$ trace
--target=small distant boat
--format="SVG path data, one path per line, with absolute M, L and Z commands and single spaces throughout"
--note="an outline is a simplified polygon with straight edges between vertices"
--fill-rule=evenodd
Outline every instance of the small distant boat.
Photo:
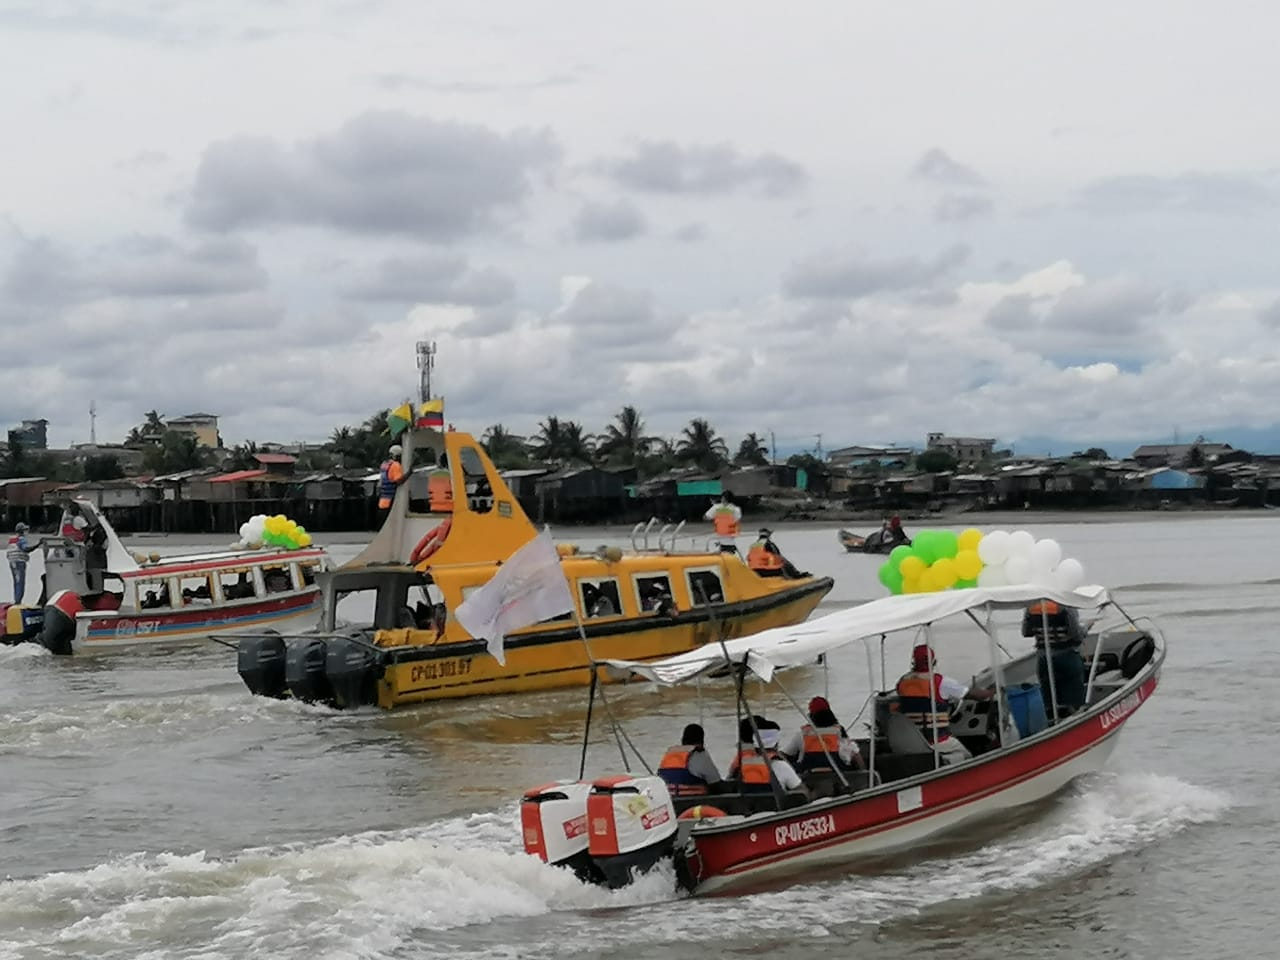
M 44 538 L 41 545 L 45 567 L 43 596 L 35 608 L 14 604 L 4 612 L 4 642 L 39 642 L 55 654 L 142 643 L 207 642 L 210 635 L 230 630 L 286 626 L 307 630 L 319 621 L 323 601 L 317 576 L 330 568 L 323 548 L 237 550 L 149 559 L 129 552 L 105 517 L 87 500 L 73 500 L 64 511 L 58 535 Z
M 910 546 L 912 541 L 908 538 L 898 541 L 886 538 L 883 530 L 876 531 L 871 534 L 864 536 L 843 529 L 838 532 L 839 543 L 849 552 L 871 553 L 876 554 L 889 552 L 896 546 L 900 544 Z

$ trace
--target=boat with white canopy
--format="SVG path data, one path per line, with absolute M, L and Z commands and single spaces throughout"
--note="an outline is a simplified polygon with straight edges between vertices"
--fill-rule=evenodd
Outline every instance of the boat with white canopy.
M 805 622 L 707 646 L 658 661 L 603 660 L 607 670 L 669 686 L 712 676 L 730 676 L 736 684 L 738 712 L 753 727 L 755 745 L 763 755 L 767 747 L 746 698 L 743 681 L 751 675 L 775 685 L 801 710 L 781 681 L 786 670 L 811 665 L 857 642 L 864 643 L 871 691 L 860 717 L 866 718 L 866 737 L 856 738 L 864 769 L 842 772 L 839 764 L 806 779 L 804 792 L 785 792 L 773 774 L 765 791 L 752 793 L 741 783 L 728 792 L 675 797 L 661 778 L 645 774 L 582 779 L 547 784 L 525 793 L 521 814 L 526 850 L 550 862 L 570 866 L 586 877 L 616 886 L 660 860 L 673 859 L 680 883 L 696 894 L 732 892 L 903 848 L 978 820 L 1047 798 L 1077 778 L 1102 768 L 1127 720 L 1156 690 L 1165 654 L 1165 640 L 1155 624 L 1130 617 L 1101 586 L 1064 590 L 1026 584 L 891 596 Z M 903 633 L 927 644 L 958 641 L 950 620 L 984 642 L 992 664 L 974 679 L 973 687 L 992 690 L 989 700 L 964 700 L 949 720 L 950 729 L 972 757 L 950 765 L 903 709 L 885 667 L 885 643 Z M 1083 703 L 1074 707 L 1051 666 L 1067 615 L 1092 617 L 1071 641 L 1084 679 Z M 1022 635 L 1036 639 L 1044 650 L 1011 656 L 1005 652 L 998 627 L 1001 611 L 1023 612 Z

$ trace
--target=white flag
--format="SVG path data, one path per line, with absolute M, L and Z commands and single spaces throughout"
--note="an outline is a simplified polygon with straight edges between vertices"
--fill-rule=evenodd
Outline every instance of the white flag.
M 491 580 L 473 593 L 455 611 L 456 620 L 474 637 L 486 639 L 489 653 L 505 665 L 504 634 L 573 611 L 573 599 L 561 567 L 560 559 L 549 531 L 545 528 L 539 535 L 518 550 L 502 564 Z

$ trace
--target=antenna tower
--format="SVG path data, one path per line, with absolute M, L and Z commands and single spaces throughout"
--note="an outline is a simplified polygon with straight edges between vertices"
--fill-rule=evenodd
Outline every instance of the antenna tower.
M 90 425 L 90 444 L 96 447 L 96 401 L 91 401 L 89 409 Z
M 420 374 L 420 402 L 424 403 L 431 398 L 431 378 L 435 363 L 436 345 L 434 341 L 424 341 L 417 341 L 416 348 L 417 364 Z

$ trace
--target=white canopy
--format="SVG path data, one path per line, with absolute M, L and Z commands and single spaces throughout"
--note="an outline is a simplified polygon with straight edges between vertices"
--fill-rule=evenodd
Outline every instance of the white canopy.
M 927 625 L 945 617 L 988 607 L 996 609 L 1021 608 L 1041 598 L 1070 607 L 1096 610 L 1111 601 L 1102 586 L 1083 586 L 1072 592 L 1031 584 L 988 588 L 970 588 L 932 593 L 890 596 L 795 625 L 770 629 L 747 637 L 706 645 L 686 653 L 651 662 L 608 660 L 603 662 L 618 670 L 633 673 L 659 683 L 673 685 L 726 666 L 726 656 L 735 663 L 745 663 L 750 670 L 767 682 L 776 670 L 815 662 L 818 656 L 864 638 Z

